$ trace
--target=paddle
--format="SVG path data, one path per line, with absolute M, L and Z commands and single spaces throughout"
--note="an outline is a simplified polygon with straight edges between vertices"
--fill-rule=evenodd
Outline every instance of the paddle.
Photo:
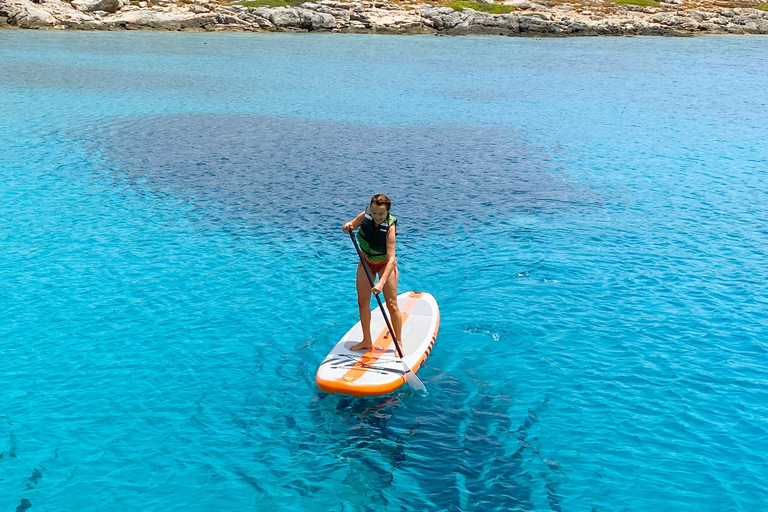
M 403 360 L 404 355 L 395 334 L 385 310 L 379 294 L 375 294 L 376 299 L 391 336 L 404 369 L 407 383 L 419 396 L 427 396 L 427 390 L 422 382 Z M 374 287 L 374 283 L 357 241 L 352 230 L 350 230 L 349 235 L 355 247 L 362 266 L 371 286 Z

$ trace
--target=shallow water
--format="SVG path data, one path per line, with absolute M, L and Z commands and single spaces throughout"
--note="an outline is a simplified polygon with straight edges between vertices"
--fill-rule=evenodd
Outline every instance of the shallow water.
M 0 509 L 5 510 L 435 510 L 650 510 L 755 511 L 768 504 L 768 416 L 766 286 L 768 123 L 766 37 L 535 39 L 253 34 L 79 33 L 0 31 L 0 148 L 0 229 L 4 246 L 0 254 Z M 320 394 L 313 383 L 317 365 L 356 319 L 353 279 L 355 254 L 339 227 L 380 190 L 394 197 L 402 289 L 429 290 L 441 305 L 441 328 L 435 349 L 419 375 L 431 393 L 425 400 L 405 390 L 374 400 Z

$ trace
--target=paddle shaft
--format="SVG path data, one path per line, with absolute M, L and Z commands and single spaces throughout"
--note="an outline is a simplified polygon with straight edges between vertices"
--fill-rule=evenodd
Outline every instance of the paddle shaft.
M 380 308 L 385 321 L 395 345 L 398 355 L 402 360 L 404 356 L 389 320 L 382 302 L 378 294 L 375 294 L 376 299 Z M 360 248 L 352 229 L 348 233 L 353 242 L 362 266 L 372 289 L 374 286 L 374 282 L 366 262 L 365 262 Z

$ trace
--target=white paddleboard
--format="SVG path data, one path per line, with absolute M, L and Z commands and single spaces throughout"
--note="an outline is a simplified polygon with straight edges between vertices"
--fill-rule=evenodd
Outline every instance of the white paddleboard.
M 397 389 L 405 383 L 405 372 L 380 310 L 377 306 L 371 313 L 371 335 L 373 340 L 373 348 L 367 351 L 352 351 L 348 348 L 362 341 L 362 328 L 360 322 L 350 329 L 329 353 L 318 368 L 316 382 L 320 389 L 329 393 L 340 393 L 358 396 L 377 396 L 389 393 Z M 406 292 L 398 296 L 398 303 L 403 320 L 401 345 L 404 356 L 402 360 L 415 374 L 430 352 L 438 335 L 439 321 L 439 309 L 434 297 L 425 292 Z

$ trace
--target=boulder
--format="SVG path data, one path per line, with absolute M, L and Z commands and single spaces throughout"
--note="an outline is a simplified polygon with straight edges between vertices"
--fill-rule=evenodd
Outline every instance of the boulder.
M 202 14 L 187 18 L 182 19 L 178 21 L 179 30 L 204 30 L 209 31 L 215 29 L 216 19 L 214 13 L 209 13 L 205 14 Z
M 100 19 L 99 13 L 95 12 L 91 13 L 81 12 L 73 7 L 70 3 L 59 0 L 46 0 L 42 5 L 57 21 L 57 25 L 62 27 L 82 29 L 104 29 Z
M 517 19 L 520 33 L 541 33 L 543 34 L 551 32 L 552 28 L 552 24 L 547 20 L 542 19 L 537 16 L 519 16 Z
M 264 7 L 252 7 L 247 9 L 249 13 L 260 17 L 269 20 L 271 16 L 272 10 Z
M 679 25 L 680 21 L 677 16 L 673 13 L 666 12 L 662 12 L 654 15 L 650 18 L 651 22 L 656 23 L 667 26 Z
M 218 25 L 219 24 L 233 26 L 240 26 L 247 25 L 249 24 L 237 16 L 226 14 L 217 14 L 215 18 Z
M 441 14 L 431 18 L 434 24 L 434 28 L 438 30 L 444 30 L 453 28 L 464 22 L 468 18 L 467 14 L 453 11 L 451 14 Z
M 274 30 L 275 26 L 267 19 L 259 16 L 253 16 L 255 23 L 259 28 L 269 30 Z
M 13 24 L 16 17 L 22 12 L 23 8 L 20 2 L 4 0 L 6 1 L 0 0 L 0 16 L 4 18 L 9 25 Z
M 10 16 L 8 16 L 10 24 L 14 25 L 20 28 L 27 28 L 32 29 L 53 27 L 58 24 L 56 18 L 44 8 L 38 6 L 27 0 L 22 0 L 15 4 L 15 9 L 11 8 L 6 10 Z
M 710 18 L 710 14 L 702 11 L 696 10 L 691 10 L 687 12 L 689 13 L 689 14 L 694 20 L 699 21 L 705 21 L 709 19 Z
M 270 11 L 269 19 L 276 27 L 287 28 L 295 28 L 311 30 L 333 29 L 336 25 L 336 21 L 333 15 L 325 13 L 316 12 L 308 9 L 296 8 L 277 8 Z
M 269 16 L 269 20 L 277 27 L 298 27 L 301 22 L 301 18 L 296 9 L 290 8 L 277 8 L 272 10 Z
M 309 30 L 326 30 L 333 29 L 336 25 L 336 21 L 333 15 L 325 13 L 320 13 L 305 9 L 298 9 L 302 19 L 302 28 L 305 28 Z
M 531 9 L 534 7 L 533 3 L 527 0 L 512 0 L 505 3 L 519 9 Z
M 115 13 L 127 3 L 123 0 L 98 0 L 91 5 L 87 10 L 90 12 L 99 11 L 104 11 L 110 13 Z
M 102 11 L 110 13 L 115 13 L 126 4 L 125 0 L 72 0 L 71 5 L 78 10 L 84 12 L 91 12 Z
M 469 20 L 469 25 L 478 26 L 492 27 L 496 27 L 501 26 L 504 20 L 499 17 L 495 16 L 472 16 Z
M 198 14 L 194 15 L 188 12 L 180 13 L 168 13 L 151 10 L 130 10 L 132 11 L 121 12 L 105 17 L 103 21 L 106 26 L 111 28 L 176 30 L 191 29 L 211 29 L 217 21 L 215 14 Z
M 582 21 L 578 20 L 569 20 L 558 25 L 559 29 L 568 34 L 591 35 L 596 35 L 596 31 L 593 27 Z
M 348 22 L 351 18 L 350 12 L 342 9 L 331 8 L 326 6 L 321 6 L 319 12 L 332 15 L 337 23 L 342 22 Z

